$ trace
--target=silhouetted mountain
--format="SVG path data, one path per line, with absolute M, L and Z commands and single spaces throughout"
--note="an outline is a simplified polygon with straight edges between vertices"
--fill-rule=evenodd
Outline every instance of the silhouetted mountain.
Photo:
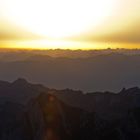
M 102 140 L 106 139 L 113 140 L 127 140 L 140 139 L 140 89 L 137 87 L 135 87 L 128 89 L 123 88 L 120 92 L 116 93 L 108 92 L 101 92 L 87 93 L 85 94 L 81 91 L 77 91 L 69 89 L 59 90 L 54 89 L 50 89 L 38 84 L 33 84 L 29 83 L 24 79 L 20 78 L 15 81 L 11 83 L 10 82 L 0 81 L 0 140 L 54 140 Z
M 129 96 L 127 95 L 132 96 L 139 95 L 140 93 L 140 88 L 138 87 L 132 87 L 134 88 L 124 89 L 126 88 L 122 89 L 123 90 L 119 93 L 121 94 L 126 95 Z
M 4 82 L 0 81 L 0 103 L 3 102 L 7 101 L 11 101 L 11 100 L 15 102 L 18 102 L 24 104 L 28 102 L 31 98 L 36 96 L 40 94 L 40 92 L 45 92 L 43 91 L 47 92 L 48 88 L 45 87 L 39 84 L 33 84 L 29 83 L 24 79 L 20 78 L 15 81 L 11 83 L 7 82 Z
M 123 116 L 127 114 L 128 110 L 135 108 L 140 107 L 140 92 L 139 88 L 135 87 L 134 88 L 126 89 L 124 91 L 124 89 L 120 92 L 119 93 L 105 92 L 99 92 L 83 94 L 83 93 L 79 91 L 65 90 L 57 91 L 53 93 L 57 96 L 57 97 L 65 102 L 70 105 L 78 107 L 91 112 L 93 111 L 97 113 L 101 118 L 109 120 L 114 119 L 119 119 L 123 117 Z
M 30 100 L 24 105 L 18 104 L 20 103 L 15 103 L 13 99 L 11 97 L 11 101 L 6 101 L 0 105 L 0 139 L 3 140 L 35 140 L 39 140 L 50 139 L 48 140 L 59 139 L 64 140 L 66 139 L 71 140 L 76 139 L 80 139 L 81 135 L 80 130 L 82 130 L 85 128 L 81 126 L 85 120 L 84 116 L 89 114 L 89 113 L 80 109 L 73 107 L 71 107 L 65 104 L 61 101 L 57 99 L 54 95 L 50 94 L 49 93 L 48 89 L 46 87 L 46 92 L 42 93 L 38 95 L 35 94 L 34 97 L 28 93 L 28 100 L 30 97 Z M 11 86 L 18 89 L 16 93 L 17 94 L 19 94 L 19 90 L 20 89 L 28 88 L 26 90 L 27 92 L 36 89 L 32 87 L 35 86 L 37 90 L 38 89 L 38 85 L 33 85 L 27 82 L 26 80 L 22 79 L 18 79 L 12 83 L 7 86 L 7 88 L 11 87 Z M 24 93 L 20 93 L 21 94 L 26 94 Z M 11 93 L 13 92 L 11 89 Z M 13 94 L 10 95 L 13 96 Z M 8 97 L 9 99 L 9 94 Z

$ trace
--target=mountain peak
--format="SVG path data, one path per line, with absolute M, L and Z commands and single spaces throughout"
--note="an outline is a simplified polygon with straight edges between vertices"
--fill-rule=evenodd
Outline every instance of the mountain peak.
M 129 95 L 140 94 L 140 88 L 138 87 L 134 87 L 127 89 L 123 88 L 121 92 L 119 93 Z
M 20 85 L 23 85 L 28 84 L 27 80 L 23 78 L 19 78 L 12 83 L 18 85 L 16 84 Z

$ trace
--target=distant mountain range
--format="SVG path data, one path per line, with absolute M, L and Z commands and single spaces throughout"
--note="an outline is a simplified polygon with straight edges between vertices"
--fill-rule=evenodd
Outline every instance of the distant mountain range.
M 77 91 L 69 89 L 60 90 L 48 88 L 39 84 L 31 84 L 24 79 L 20 78 L 15 81 L 11 83 L 10 82 L 0 81 L 0 140 L 94 140 L 102 140 L 106 139 L 111 140 L 140 140 L 140 88 L 136 87 L 131 88 L 127 89 L 124 88 L 117 93 L 109 92 L 104 92 L 84 93 L 81 91 Z
M 61 57 L 66 58 L 84 58 L 96 56 L 101 55 L 105 55 L 113 53 L 115 53 L 127 55 L 140 55 L 140 49 L 112 49 L 110 48 L 106 49 L 84 50 L 78 50 L 62 49 L 55 49 L 39 50 L 18 49 L 2 49 L 4 46 L 3 47 L 1 43 L 0 46 L 0 60 L 12 61 L 19 60 L 23 60 L 31 56 L 38 55 L 48 56 L 57 58 Z
M 52 88 L 63 89 L 67 87 L 71 89 L 82 90 L 85 92 L 100 91 L 108 90 L 110 91 L 117 92 L 124 87 L 128 88 L 130 87 L 139 86 L 140 80 L 140 55 L 129 55 L 117 53 L 100 54 L 94 56 L 81 58 L 69 57 L 54 57 L 43 55 L 37 55 L 25 54 L 21 52 L 14 55 L 14 54 L 3 56 L 0 62 L 0 78 L 8 81 L 12 81 L 19 77 L 23 77 L 27 79 L 32 82 L 40 83 Z

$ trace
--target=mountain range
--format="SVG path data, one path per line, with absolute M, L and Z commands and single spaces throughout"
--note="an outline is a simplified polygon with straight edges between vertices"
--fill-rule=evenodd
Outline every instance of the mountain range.
M 130 55 L 115 53 L 106 54 L 93 56 L 84 58 L 54 57 L 49 56 L 45 55 L 22 55 L 22 53 L 18 55 L 6 56 L 0 61 L 0 79 L 8 81 L 12 81 L 20 77 L 26 78 L 29 81 L 36 83 L 40 83 L 51 88 L 60 89 L 68 88 L 77 90 L 81 90 L 85 92 L 100 91 L 108 90 L 109 91 L 117 92 L 124 87 L 127 88 L 139 86 L 140 80 L 140 55 Z
M 99 92 L 83 93 L 82 91 L 78 91 L 70 89 L 66 89 L 60 90 L 49 88 L 39 84 L 33 84 L 26 81 L 25 79 L 20 78 L 13 82 L 0 81 L 0 139 L 3 140 L 67 140 L 102 140 L 107 139 L 112 140 L 136 140 L 140 139 L 140 88 L 134 87 L 127 89 L 124 88 L 117 93 L 109 92 L 110 91 L 103 92 Z

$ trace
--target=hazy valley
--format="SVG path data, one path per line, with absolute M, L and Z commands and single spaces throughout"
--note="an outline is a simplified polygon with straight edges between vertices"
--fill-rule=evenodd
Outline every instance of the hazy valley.
M 26 51 L 8 52 L 0 54 L 0 78 L 3 80 L 12 81 L 20 77 L 25 78 L 29 81 L 42 84 L 52 88 L 60 89 L 69 88 L 78 90 L 82 90 L 86 92 L 99 91 L 109 90 L 110 91 L 118 92 L 121 88 L 125 87 L 127 88 L 135 86 L 139 86 L 140 80 L 140 55 L 139 51 L 135 50 L 112 50 L 107 50 L 99 51 L 81 51 L 57 50 L 51 53 L 51 50 L 46 52 L 40 51 Z M 66 57 L 63 53 L 70 54 Z M 70 57 L 71 52 L 73 55 Z M 77 55 L 79 52 L 79 56 Z

